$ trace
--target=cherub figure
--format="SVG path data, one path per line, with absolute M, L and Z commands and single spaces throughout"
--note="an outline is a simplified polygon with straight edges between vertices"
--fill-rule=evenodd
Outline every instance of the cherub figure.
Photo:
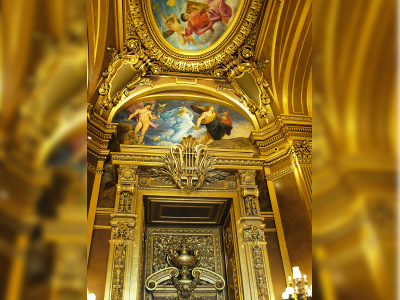
M 186 107 L 184 106 L 182 106 L 179 110 L 177 114 L 173 115 L 176 116 L 180 115 L 178 116 L 181 117 L 186 113 L 190 115 L 190 113 Z
M 146 132 L 150 126 L 152 120 L 156 120 L 160 118 L 159 114 L 156 118 L 153 114 L 151 110 L 152 105 L 153 104 L 144 102 L 144 108 L 141 108 L 137 109 L 131 114 L 129 116 L 125 121 L 128 121 L 135 117 L 137 124 L 134 131 L 134 133 L 136 136 L 141 129 L 141 133 L 140 136 L 138 140 L 138 144 L 142 143 Z
M 164 38 L 167 38 L 171 36 L 174 32 L 178 34 L 178 37 L 181 44 L 183 46 L 187 43 L 192 43 L 194 44 L 201 49 L 203 49 L 195 39 L 191 36 L 185 36 L 181 33 L 185 30 L 184 29 L 177 17 L 176 14 L 172 14 L 167 17 L 165 15 L 158 7 L 157 3 L 154 7 L 154 9 L 158 10 L 161 14 L 162 20 L 164 24 L 168 29 L 169 30 L 164 33 L 163 34 Z

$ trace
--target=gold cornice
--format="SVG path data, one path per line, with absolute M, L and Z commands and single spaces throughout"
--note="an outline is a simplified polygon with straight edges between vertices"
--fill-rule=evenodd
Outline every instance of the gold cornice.
M 111 123 L 109 123 L 101 117 L 97 115 L 98 114 L 94 112 L 92 104 L 88 106 L 88 111 L 87 115 L 88 119 L 87 122 L 89 126 L 89 124 L 94 128 L 95 128 L 101 132 L 103 134 L 110 134 L 117 131 L 117 124 Z
M 272 134 L 276 133 L 281 126 L 290 124 L 293 125 L 303 126 L 306 128 L 312 128 L 312 117 L 305 116 L 289 115 L 279 115 L 274 123 L 259 130 L 252 131 L 250 137 L 252 142 L 263 140 Z
M 107 157 L 108 153 L 109 155 L 110 150 L 106 149 L 102 149 L 98 147 L 97 147 L 92 143 L 89 140 L 88 145 L 88 149 L 87 151 L 88 155 L 98 160 L 102 160 L 104 161 Z
M 92 173 L 95 174 L 102 174 L 103 172 L 103 168 L 98 168 L 93 165 L 89 163 L 87 163 L 87 170 Z
M 266 174 L 265 177 L 266 180 L 275 180 L 280 178 L 288 174 L 289 174 L 295 170 L 295 164 L 291 164 L 291 165 L 285 167 L 277 171 L 270 174 Z
M 112 133 L 105 133 L 100 130 L 96 127 L 89 123 L 87 125 L 88 134 L 89 133 L 93 134 L 91 135 L 97 137 L 99 140 L 108 142 L 111 138 L 112 137 Z
M 144 153 L 139 154 L 137 153 L 119 153 L 111 152 L 111 159 L 113 164 L 128 164 L 152 166 L 162 166 L 163 164 L 162 158 L 163 152 Z M 238 167 L 246 169 L 262 169 L 264 162 L 263 160 L 255 158 L 251 158 L 231 157 L 227 158 L 223 156 L 218 155 L 215 167 L 219 168 L 237 170 Z
M 305 140 L 303 139 L 312 140 L 312 118 L 299 116 L 284 115 L 278 117 L 275 123 L 267 127 L 260 130 L 256 130 L 251 132 L 250 138 L 253 144 L 256 144 L 260 151 L 260 155 L 267 158 L 269 164 L 274 160 L 278 160 L 284 156 L 287 158 L 292 154 L 292 140 Z

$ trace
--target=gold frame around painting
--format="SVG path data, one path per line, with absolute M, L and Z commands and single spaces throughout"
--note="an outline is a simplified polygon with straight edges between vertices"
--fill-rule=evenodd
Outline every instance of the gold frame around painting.
M 263 4 L 263 0 L 246 0 L 242 1 L 229 28 L 215 44 L 201 51 L 184 51 L 176 48 L 164 41 L 155 22 L 154 17 L 150 15 L 151 6 L 149 0 L 144 1 L 138 0 L 129 0 L 131 17 L 137 34 L 146 49 L 151 49 L 151 57 L 155 58 L 165 66 L 176 72 L 190 72 L 201 73 L 213 69 L 232 55 L 240 48 L 251 34 L 256 23 Z
M 207 48 L 202 50 L 196 51 L 187 51 L 181 50 L 173 46 L 166 41 L 161 34 L 155 21 L 154 14 L 152 11 L 151 0 L 145 0 L 143 2 L 145 14 L 145 19 L 147 23 L 151 29 L 150 32 L 158 45 L 162 48 L 166 48 L 165 50 L 172 55 L 176 53 L 178 57 L 182 58 L 183 55 L 189 59 L 193 57 L 196 59 L 202 59 L 211 55 L 218 52 L 224 45 L 228 44 L 231 38 L 240 27 L 238 25 L 243 18 L 245 11 L 243 8 L 247 6 L 251 1 L 251 0 L 240 1 L 240 3 L 233 19 L 232 22 L 224 33 L 214 44 Z

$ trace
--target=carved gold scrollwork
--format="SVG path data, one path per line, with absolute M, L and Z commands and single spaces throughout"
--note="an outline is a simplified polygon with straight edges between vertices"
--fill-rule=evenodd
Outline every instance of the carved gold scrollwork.
M 127 191 L 123 191 L 125 192 L 121 192 L 119 200 L 118 212 L 121 213 L 130 213 L 132 209 L 132 205 L 133 197 L 132 193 L 131 193 Z
M 216 273 L 207 269 L 199 267 L 203 256 L 200 254 L 200 250 L 196 249 L 193 251 L 189 251 L 189 249 L 185 238 L 180 249 L 172 248 L 167 256 L 167 262 L 170 267 L 165 268 L 150 275 L 146 280 L 146 288 L 151 292 L 156 291 L 158 283 L 172 279 L 172 282 L 177 291 L 178 300 L 194 300 L 193 293 L 200 281 L 202 280 L 213 285 L 215 290 L 219 292 L 223 290 L 225 285 L 224 279 Z M 190 277 L 190 270 L 192 275 Z M 178 279 L 179 274 L 181 278 Z
M 119 174 L 118 183 L 125 184 L 135 184 L 136 182 L 136 175 L 138 167 L 136 166 L 121 166 L 118 170 L 118 176 Z
M 112 239 L 117 240 L 133 240 L 133 234 L 134 224 L 128 223 L 117 222 L 117 223 L 112 224 Z
M 256 242 L 254 243 L 261 242 L 265 242 L 265 237 L 263 229 L 262 230 L 261 226 L 253 225 L 251 226 L 246 227 L 248 228 L 244 228 L 244 234 L 245 242 Z
M 239 171 L 241 185 L 242 195 L 244 200 L 245 212 L 246 216 L 258 216 L 257 201 L 258 201 L 259 191 L 255 181 L 255 171 Z
M 250 195 L 244 198 L 245 206 L 246 216 L 257 216 L 258 214 L 258 212 L 256 204 L 256 199 L 254 196 Z
M 261 63 L 257 63 L 254 59 L 254 46 L 255 32 L 249 36 L 246 42 L 237 52 L 221 62 L 218 66 L 214 68 L 213 74 L 217 77 L 226 77 L 226 82 L 217 87 L 217 90 L 232 90 L 240 99 L 240 101 L 246 105 L 250 112 L 254 114 L 258 112 L 258 115 L 268 123 L 269 112 L 266 106 L 270 104 L 270 100 L 273 96 L 268 84 L 264 78 L 263 73 L 265 62 Z M 245 73 L 250 73 L 253 77 L 260 91 L 260 106 L 256 105 L 253 99 L 249 98 L 237 82 L 236 78 L 240 77 Z
M 111 296 L 111 300 L 123 300 L 123 295 L 125 271 L 126 251 L 126 245 L 122 243 L 115 245 L 114 265 L 113 270 L 112 291 Z
M 100 116 L 106 111 L 118 104 L 122 97 L 127 96 L 130 90 L 131 90 L 138 86 L 148 86 L 153 87 L 153 82 L 145 76 L 159 74 L 161 70 L 159 63 L 149 57 L 150 51 L 144 48 L 141 41 L 136 32 L 131 32 L 131 34 L 124 43 L 124 47 L 122 53 L 113 48 L 107 48 L 111 60 L 107 70 L 101 74 L 105 79 L 99 89 Z M 130 64 L 137 73 L 131 82 L 130 82 L 121 90 L 114 95 L 110 95 L 111 84 L 118 70 L 125 64 Z
M 212 166 L 216 163 L 216 158 L 209 155 L 206 146 L 198 143 L 196 138 L 195 138 L 190 135 L 183 138 L 180 144 L 177 144 L 171 147 L 171 152 L 162 157 L 165 166 L 158 168 L 153 168 L 151 172 L 153 177 L 160 181 L 168 183 L 174 184 L 181 189 L 189 192 L 199 188 L 205 185 L 225 179 L 230 174 L 216 169 Z
M 255 274 L 257 290 L 258 298 L 260 300 L 269 300 L 269 296 L 268 285 L 267 283 L 265 269 L 263 256 L 262 247 L 261 245 L 255 245 L 251 247 L 254 265 Z
M 230 56 L 238 50 L 247 38 L 254 30 L 254 26 L 259 16 L 263 1 L 261 0 L 243 0 L 243 7 L 247 7 L 247 10 L 239 22 L 241 29 L 235 32 L 225 44 L 221 44 L 215 49 L 209 53 L 192 56 L 175 49 L 173 50 L 166 46 L 155 37 L 151 32 L 157 28 L 151 28 L 151 17 L 149 13 L 151 9 L 148 5 L 147 1 L 135 0 L 129 0 L 132 25 L 129 23 L 129 31 L 135 30 L 140 38 L 143 47 L 150 50 L 150 57 L 159 61 L 162 65 L 163 72 L 181 72 L 199 73 L 212 75 L 214 69 L 223 61 L 229 60 Z M 224 51 L 218 51 L 223 47 Z

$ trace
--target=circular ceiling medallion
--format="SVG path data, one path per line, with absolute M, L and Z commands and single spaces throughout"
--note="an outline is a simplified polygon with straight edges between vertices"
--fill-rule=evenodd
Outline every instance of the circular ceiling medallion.
M 198 0 L 194 1 L 182 0 L 130 0 L 130 7 L 132 20 L 135 31 L 144 48 L 149 50 L 149 57 L 161 63 L 165 70 L 179 72 L 210 73 L 221 63 L 231 61 L 230 57 L 235 54 L 251 34 L 263 4 L 263 0 Z

